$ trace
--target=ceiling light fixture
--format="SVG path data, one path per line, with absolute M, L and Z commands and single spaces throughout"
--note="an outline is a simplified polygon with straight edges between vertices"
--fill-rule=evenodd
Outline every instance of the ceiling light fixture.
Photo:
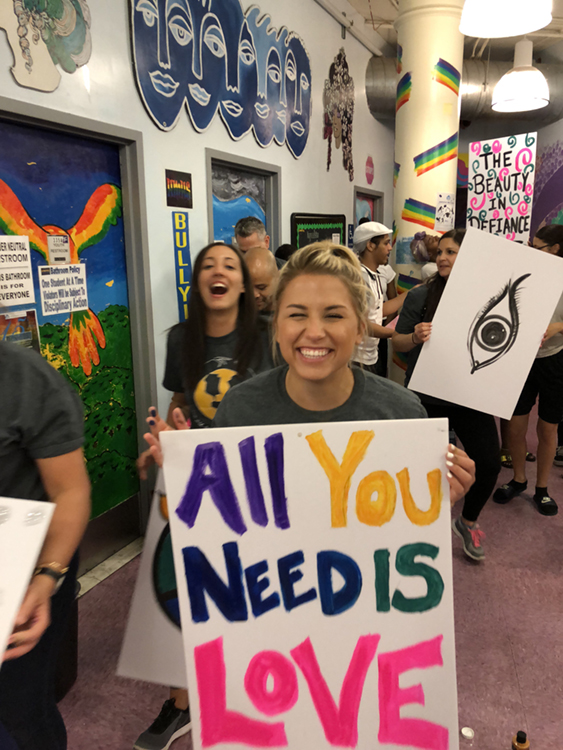
M 524 35 L 543 28 L 552 22 L 552 0 L 465 0 L 459 29 L 465 36 L 485 38 L 498 38 Z
M 549 87 L 544 75 L 532 65 L 533 44 L 529 39 L 524 39 L 515 45 L 514 67 L 500 79 L 493 92 L 492 109 L 498 112 L 521 112 L 539 109 L 548 105 L 550 100 Z

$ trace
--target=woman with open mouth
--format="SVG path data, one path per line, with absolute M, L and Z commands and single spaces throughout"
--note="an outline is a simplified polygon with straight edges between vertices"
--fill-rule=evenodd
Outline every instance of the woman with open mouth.
M 168 336 L 166 364 L 163 386 L 173 392 L 166 423 L 159 417 L 155 408 L 150 406 L 148 420 L 150 427 L 156 431 L 174 427 L 173 411 L 183 427 L 200 428 L 210 427 L 220 402 L 232 385 L 273 367 L 266 325 L 258 319 L 252 282 L 240 251 L 228 244 L 214 243 L 204 248 L 198 255 L 194 265 L 187 320 L 172 327 Z M 147 730 L 140 735 L 134 746 L 138 750 L 166 748 L 177 738 L 187 733 L 191 726 L 187 690 L 173 688 L 159 715 Z M 141 478 L 145 479 L 153 457 L 148 449 L 139 458 L 137 464 Z

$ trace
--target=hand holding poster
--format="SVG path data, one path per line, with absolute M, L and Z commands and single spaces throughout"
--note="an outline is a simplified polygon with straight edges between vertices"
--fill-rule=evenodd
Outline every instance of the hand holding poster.
M 534 186 L 537 133 L 529 133 L 495 140 L 470 143 L 467 221 L 467 226 L 472 227 L 522 243 L 527 243 L 529 237 Z
M 0 497 L 0 663 L 13 628 L 17 614 L 22 602 L 47 531 L 55 506 L 50 503 Z
M 447 420 L 396 421 L 218 429 L 203 438 L 200 430 L 161 433 L 192 715 L 194 747 L 289 747 L 295 750 L 348 747 L 372 750 L 378 743 L 406 748 L 457 749 L 457 706 L 453 620 L 450 514 L 444 454 L 448 440 Z
M 409 384 L 410 389 L 507 419 L 511 417 L 554 310 L 563 292 L 563 259 L 537 249 L 522 246 L 474 229 L 469 228 L 450 274 L 433 320 L 431 338 L 423 346 Z

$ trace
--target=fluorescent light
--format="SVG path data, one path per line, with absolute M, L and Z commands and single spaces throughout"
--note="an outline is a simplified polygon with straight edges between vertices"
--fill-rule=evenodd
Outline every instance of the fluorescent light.
M 550 100 L 549 87 L 543 74 L 536 68 L 532 66 L 533 43 L 526 39 L 517 43 L 515 49 L 514 67 L 500 79 L 493 92 L 492 109 L 499 112 L 521 112 L 539 109 L 548 105 Z
M 552 22 L 552 0 L 465 0 L 460 26 L 460 31 L 467 36 L 485 38 L 495 38 L 521 36 L 543 28 Z

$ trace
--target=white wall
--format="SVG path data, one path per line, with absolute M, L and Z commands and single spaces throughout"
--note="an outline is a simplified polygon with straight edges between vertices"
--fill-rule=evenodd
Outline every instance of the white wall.
M 372 155 L 375 165 L 375 178 L 371 188 L 385 192 L 385 220 L 390 226 L 392 214 L 393 130 L 375 121 L 369 112 L 365 96 L 365 70 L 371 54 L 353 38 L 341 39 L 341 27 L 313 0 L 260 0 L 260 9 L 271 14 L 273 25 L 295 31 L 303 38 L 312 63 L 313 108 L 308 145 L 300 160 L 295 160 L 286 146 L 262 149 L 250 134 L 238 142 L 232 142 L 218 115 L 205 134 L 196 134 L 184 109 L 176 127 L 171 132 L 162 132 L 155 126 L 144 108 L 137 90 L 132 63 L 129 14 L 131 5 L 125 0 L 91 0 L 93 51 L 89 62 L 90 92 L 86 87 L 81 69 L 71 76 L 63 72 L 58 90 L 48 94 L 17 86 L 9 70 L 13 62 L 10 46 L 0 33 L 0 92 L 6 97 L 141 131 L 144 137 L 148 233 L 158 380 L 162 380 L 165 346 L 165 331 L 178 320 L 172 247 L 171 209 L 166 207 L 164 172 L 166 168 L 190 172 L 193 179 L 193 208 L 190 212 L 190 241 L 193 255 L 208 242 L 204 148 L 209 147 L 278 165 L 282 168 L 282 242 L 290 242 L 290 214 L 295 211 L 345 213 L 349 222 L 353 220 L 353 185 L 366 187 L 365 166 L 367 156 Z M 353 141 L 355 180 L 351 183 L 341 164 L 341 152 L 334 149 L 331 170 L 326 172 L 327 146 L 322 137 L 323 129 L 322 90 L 331 63 L 341 46 L 345 47 L 356 94 Z M 168 404 L 168 395 L 160 388 L 159 403 L 161 410 Z M 243 0 L 244 11 L 251 4 Z

